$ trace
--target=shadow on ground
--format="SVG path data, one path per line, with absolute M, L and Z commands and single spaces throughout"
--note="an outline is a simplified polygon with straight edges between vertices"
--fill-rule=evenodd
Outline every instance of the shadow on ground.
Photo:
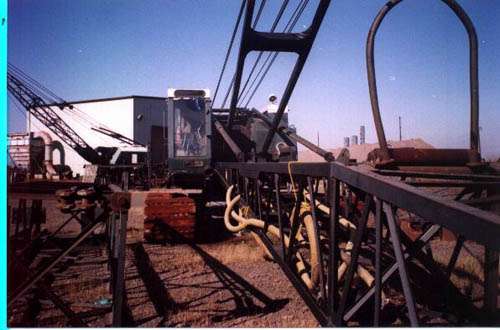
M 183 322 L 171 321 L 172 317 L 180 311 L 200 314 L 207 318 L 210 324 L 239 319 L 237 318 L 255 316 L 259 317 L 280 310 L 288 303 L 288 299 L 274 300 L 259 290 L 231 269 L 206 252 L 199 246 L 172 229 L 167 228 L 169 236 L 179 243 L 188 246 L 202 259 L 204 270 L 195 274 L 176 267 L 176 260 L 172 260 L 166 272 L 158 274 L 147 251 L 141 242 L 132 246 L 133 260 L 137 268 L 138 276 L 141 280 L 148 299 L 153 304 L 154 314 L 135 320 L 133 324 L 138 327 L 157 318 L 161 319 L 155 326 L 173 326 L 178 325 L 191 326 L 190 319 Z M 184 290 L 197 291 L 194 297 L 174 299 L 172 290 Z M 126 289 L 134 291 L 136 295 L 141 293 L 138 287 Z M 137 305 L 130 305 L 131 309 L 137 308 Z

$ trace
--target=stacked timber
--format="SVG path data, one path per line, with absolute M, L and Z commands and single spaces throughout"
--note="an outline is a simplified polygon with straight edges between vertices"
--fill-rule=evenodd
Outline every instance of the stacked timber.
M 172 229 L 188 239 L 194 239 L 196 220 L 196 204 L 194 200 L 186 195 L 163 192 L 154 192 L 147 195 L 145 202 L 145 209 L 144 232 L 146 240 L 162 240 L 169 237 L 168 230 Z

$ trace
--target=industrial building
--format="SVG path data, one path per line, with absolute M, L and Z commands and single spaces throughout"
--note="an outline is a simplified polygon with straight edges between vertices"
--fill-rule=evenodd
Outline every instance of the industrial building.
M 134 95 L 129 96 L 75 101 L 67 102 L 73 105 L 73 109 L 64 108 L 61 110 L 57 104 L 51 105 L 60 117 L 84 140 L 92 147 L 116 147 L 124 144 L 117 139 L 94 130 L 99 127 L 110 128 L 114 131 L 145 146 L 153 142 L 157 144 L 163 140 L 167 106 L 166 98 Z M 74 175 L 84 175 L 84 166 L 89 163 L 69 146 L 61 140 L 64 155 L 59 151 L 54 151 L 52 158 L 54 165 L 60 165 L 62 159 L 70 167 Z M 27 132 L 33 133 L 33 137 L 40 136 L 40 132 L 46 132 L 55 144 L 59 139 L 54 133 L 31 114 L 27 118 Z

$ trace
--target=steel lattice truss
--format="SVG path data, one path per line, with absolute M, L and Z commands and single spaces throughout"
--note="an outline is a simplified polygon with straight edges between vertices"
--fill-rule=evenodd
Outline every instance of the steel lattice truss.
M 39 96 L 32 90 L 20 79 L 10 72 L 7 72 L 7 86 L 8 90 L 25 109 L 55 134 L 64 142 L 74 149 L 88 161 L 92 163 L 99 163 L 100 158 L 96 151 L 83 140 L 71 127 L 67 125 L 55 111 Z
M 464 239 L 472 240 L 486 246 L 486 264 L 498 265 L 498 251 L 500 247 L 500 216 L 459 202 L 467 193 L 467 186 L 456 197 L 457 201 L 448 200 L 360 166 L 347 166 L 337 162 L 325 163 L 220 163 L 217 171 L 234 193 L 228 199 L 229 205 L 251 220 L 260 219 L 265 223 L 261 228 L 250 225 L 244 227 L 255 232 L 322 325 L 342 325 L 351 320 L 362 307 L 374 300 L 373 323 L 379 326 L 383 287 L 390 278 L 398 274 L 406 302 L 410 324 L 418 325 L 418 315 L 407 266 L 410 260 L 415 259 L 431 274 L 435 283 L 443 283 L 442 290 L 452 295 L 454 303 L 468 308 L 469 315 L 475 315 L 477 308 L 461 294 L 449 279 Z M 423 249 L 432 238 L 440 232 L 441 228 L 448 228 L 460 237 L 446 272 L 435 262 L 431 254 Z M 408 212 L 425 220 L 425 229 L 417 240 L 412 240 L 399 228 L 399 218 Z M 485 306 L 490 300 L 496 307 L 498 266 L 485 271 Z M 370 278 L 364 292 L 354 302 L 349 298 L 354 276 L 361 276 L 359 265 L 363 258 L 364 278 Z M 298 252 L 305 249 L 307 256 L 314 248 L 319 256 L 316 268 L 313 260 L 304 260 L 306 267 L 298 270 Z M 500 180 L 483 182 L 480 177 L 475 188 L 487 192 L 493 186 L 500 187 Z M 311 221 L 307 233 L 301 234 L 308 217 Z M 374 253 L 371 258 L 361 257 L 368 249 Z M 452 176 L 444 175 L 446 182 L 458 180 Z M 272 239 L 273 226 L 278 234 Z M 306 236 L 303 242 L 296 238 Z M 346 223 L 350 223 L 351 228 L 346 229 Z M 309 207 L 303 212 L 304 203 Z M 344 246 L 348 240 L 349 249 Z

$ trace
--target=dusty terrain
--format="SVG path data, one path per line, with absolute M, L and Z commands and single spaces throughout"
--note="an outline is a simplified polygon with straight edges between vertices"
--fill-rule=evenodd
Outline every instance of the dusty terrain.
M 223 242 L 208 244 L 132 244 L 127 247 L 126 276 L 128 315 L 127 325 L 148 327 L 167 326 L 222 327 L 238 326 L 243 327 L 314 327 L 319 325 L 276 264 L 263 260 L 261 252 L 249 236 L 237 236 Z M 83 321 L 94 327 L 110 326 L 111 315 L 107 253 L 104 243 L 98 237 L 88 240 L 62 262 L 48 278 L 47 282 L 60 297 L 67 302 Z M 9 308 L 8 317 L 10 326 L 62 327 L 68 325 L 68 318 L 35 290 Z M 56 200 L 50 195 L 11 194 L 9 204 L 16 206 L 19 198 L 27 198 L 29 207 L 33 198 L 42 198 L 47 209 L 48 222 L 41 226 L 51 232 L 67 218 L 55 208 Z M 74 221 L 62 231 L 55 243 L 42 250 L 31 265 L 32 270 L 58 253 L 58 246 L 65 246 L 79 230 L 78 222 Z
M 128 314 L 127 325 L 150 327 L 164 326 L 225 327 L 314 327 L 318 324 L 282 273 L 276 264 L 264 261 L 255 245 L 244 238 L 236 238 L 222 244 L 200 245 L 170 245 L 140 244 L 129 246 L 127 250 L 126 279 Z M 66 301 L 71 302 L 73 310 L 93 327 L 109 326 L 111 321 L 109 303 L 111 297 L 108 292 L 109 277 L 104 246 L 88 244 L 80 248 L 74 259 L 69 259 L 55 272 L 51 287 Z M 17 303 L 8 315 L 11 326 L 38 326 L 42 327 L 65 326 L 68 320 L 49 301 L 31 296 Z
M 317 327 L 318 323 L 276 263 L 264 260 L 261 251 L 247 234 L 221 242 L 209 244 L 136 244 L 128 246 L 126 263 L 127 325 L 147 327 L 165 326 L 174 327 Z M 111 312 L 107 252 L 103 243 L 97 237 L 88 240 L 58 266 L 46 282 L 77 314 L 83 321 L 94 327 L 110 326 L 111 322 Z M 68 319 L 46 299 L 35 290 L 18 301 L 8 311 L 10 326 L 58 327 L 68 326 Z M 452 280 L 479 308 L 482 304 L 482 248 L 469 242 L 461 254 L 458 269 L 452 274 Z M 427 292 L 424 273 L 412 278 L 422 324 L 431 325 L 450 325 L 479 324 L 474 321 L 461 318 L 438 303 L 442 298 L 438 292 Z M 397 277 L 386 292 L 392 299 L 383 312 L 384 321 L 390 324 L 407 325 L 404 300 L 398 290 Z M 56 247 L 67 243 L 70 235 L 78 231 L 78 226 L 75 221 L 55 244 L 41 251 L 30 267 L 34 268 L 58 252 Z M 434 258 L 444 265 L 449 258 L 454 242 L 435 242 L 431 243 Z M 50 230 L 66 219 L 52 207 L 56 201 L 47 195 L 43 204 L 48 208 L 49 222 L 43 226 Z M 361 325 L 370 320 L 359 319 L 350 325 Z M 422 306 L 436 299 L 431 308 Z M 9 203 L 16 205 L 16 198 L 12 198 Z

